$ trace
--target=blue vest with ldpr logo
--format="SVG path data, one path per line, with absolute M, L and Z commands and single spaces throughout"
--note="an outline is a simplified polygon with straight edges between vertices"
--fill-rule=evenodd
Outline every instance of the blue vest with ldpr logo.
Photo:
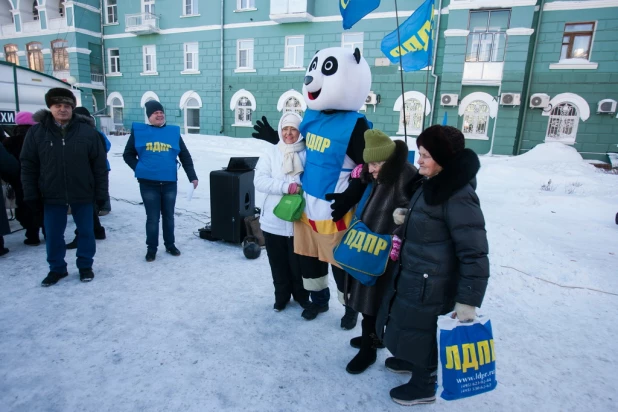
M 351 135 L 359 118 L 365 118 L 364 114 L 348 111 L 338 111 L 331 113 L 325 113 L 313 110 L 307 110 L 299 129 L 306 142 L 306 162 L 302 179 L 303 190 L 310 195 L 323 200 L 326 194 L 335 192 L 337 182 L 342 171 L 347 149 Z M 367 122 L 371 128 L 371 123 Z
M 157 181 L 177 181 L 177 158 L 180 151 L 180 127 L 167 125 L 163 127 L 156 127 L 140 123 L 133 123 L 132 128 L 135 141 L 135 147 L 138 153 L 138 162 L 135 171 L 135 177 L 139 179 L 145 179 Z

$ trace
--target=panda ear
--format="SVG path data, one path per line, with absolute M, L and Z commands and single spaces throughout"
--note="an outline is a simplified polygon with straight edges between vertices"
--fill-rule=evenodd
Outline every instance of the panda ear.
M 357 48 L 355 48 L 355 50 L 353 54 L 358 65 L 359 61 L 360 63 L 361 54 L 359 49 Z
M 316 55 L 321 51 L 319 50 L 315 50 L 317 51 L 313 54 Z

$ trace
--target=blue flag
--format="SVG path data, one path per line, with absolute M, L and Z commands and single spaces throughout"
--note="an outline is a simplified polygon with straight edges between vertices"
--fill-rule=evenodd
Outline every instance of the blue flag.
M 433 48 L 433 32 L 434 0 L 426 0 L 398 29 L 400 33 L 401 45 L 399 46 L 397 30 L 385 36 L 381 43 L 381 50 L 389 59 L 393 64 L 398 64 L 401 56 L 402 67 L 405 72 L 420 70 L 430 65 Z
M 376 9 L 380 4 L 380 0 L 339 0 L 339 6 L 341 14 L 343 18 L 343 28 L 346 30 L 351 28 L 355 24 L 372 11 Z

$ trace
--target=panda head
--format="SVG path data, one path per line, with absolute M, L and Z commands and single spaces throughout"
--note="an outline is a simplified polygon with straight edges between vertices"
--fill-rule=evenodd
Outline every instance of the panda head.
M 306 74 L 302 91 L 308 107 L 314 110 L 338 110 L 357 111 L 361 109 L 371 89 L 371 73 L 368 63 L 361 55 L 359 49 L 352 51 L 348 48 L 336 47 L 318 51 L 312 59 Z

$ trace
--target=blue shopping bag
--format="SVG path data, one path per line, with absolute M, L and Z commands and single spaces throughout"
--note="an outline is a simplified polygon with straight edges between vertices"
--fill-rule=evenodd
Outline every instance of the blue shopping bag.
M 438 392 L 442 398 L 449 401 L 468 397 L 491 391 L 497 387 L 494 343 L 491 322 L 488 316 L 477 316 L 473 322 L 463 323 L 450 317 L 454 312 L 438 317 L 438 327 L 437 334 L 439 353 L 438 380 Z

